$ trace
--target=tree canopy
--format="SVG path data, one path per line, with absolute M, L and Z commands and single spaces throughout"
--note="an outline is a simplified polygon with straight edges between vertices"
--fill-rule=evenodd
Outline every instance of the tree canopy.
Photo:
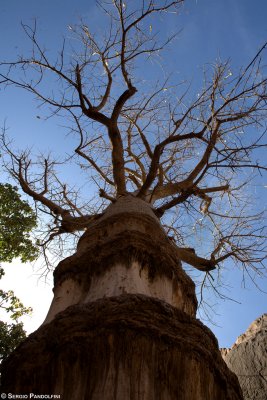
M 33 243 L 30 238 L 30 232 L 36 227 L 37 221 L 36 215 L 27 202 L 21 199 L 21 197 L 18 192 L 17 188 L 9 184 L 0 184 L 0 262 L 10 262 L 15 258 L 20 258 L 22 262 L 32 261 L 37 257 L 38 251 L 37 247 Z
M 38 204 L 39 210 L 51 217 L 42 243 L 45 247 L 63 235 L 89 229 L 91 222 L 100 216 L 107 204 L 128 193 L 149 203 L 179 247 L 181 260 L 205 273 L 203 279 L 210 279 L 209 272 L 215 269 L 219 271 L 225 260 L 230 260 L 250 275 L 265 273 L 266 235 L 262 212 L 255 212 L 244 189 L 253 177 L 267 170 L 266 162 L 258 158 L 258 151 L 265 148 L 267 83 L 264 69 L 265 43 L 239 72 L 232 74 L 229 62 L 218 61 L 205 70 L 203 88 L 193 96 L 187 85 L 165 77 L 159 78 L 153 83 L 144 77 L 153 67 L 149 61 L 167 46 L 171 46 L 176 35 L 154 31 L 155 16 L 177 15 L 183 2 L 179 0 L 125 2 L 120 0 L 98 2 L 107 26 L 102 36 L 91 31 L 85 22 L 69 28 L 77 44 L 75 48 L 66 40 L 56 57 L 50 56 L 39 40 L 36 26 L 22 25 L 32 45 L 32 55 L 1 63 L 0 83 L 4 86 L 15 86 L 31 93 L 52 116 L 59 115 L 69 123 L 69 130 L 77 140 L 72 154 L 59 162 L 48 155 L 34 160 L 30 151 L 15 152 L 4 132 L 2 136 L 2 147 L 6 155 L 5 166 L 24 192 Z M 95 189 L 101 201 L 96 199 L 89 189 L 87 197 L 84 188 L 80 196 L 79 189 L 68 185 L 57 171 L 57 166 L 69 163 L 78 163 L 85 176 L 86 184 Z M 206 249 L 197 250 L 195 236 L 205 228 Z
M 0 262 L 10 262 L 16 258 L 20 258 L 22 262 L 32 261 L 37 258 L 38 253 L 38 249 L 31 240 L 30 235 L 31 231 L 36 227 L 37 221 L 36 215 L 27 202 L 22 200 L 18 192 L 17 188 L 9 184 L 0 184 Z M 18 298 L 17 298 L 12 290 L 6 291 L 0 290 L 0 307 L 10 314 L 10 318 L 16 321 L 23 315 L 31 312 L 31 307 L 25 307 Z M 4 271 L 2 267 L 0 267 L 0 279 L 4 276 Z
M 37 223 L 36 215 L 27 202 L 21 199 L 17 188 L 9 184 L 0 184 L 0 262 L 10 262 L 16 258 L 20 258 L 22 262 L 32 261 L 38 256 L 38 249 L 33 243 L 30 238 L 30 233 Z M 32 311 L 32 307 L 25 307 L 12 290 L 5 291 L 0 288 L 0 308 L 5 311 L 14 322 L 8 323 L 0 321 L 0 362 L 9 355 L 22 340 L 26 338 L 26 333 L 23 328 L 23 323 L 17 321 L 24 315 L 28 314 Z M 0 266 L 0 281 L 4 274 L 4 270 Z
M 17 347 L 19 343 L 20 343 L 26 338 L 26 334 L 23 328 L 23 324 L 22 323 L 12 324 L 5 323 L 2 321 L 0 321 L 0 363 Z

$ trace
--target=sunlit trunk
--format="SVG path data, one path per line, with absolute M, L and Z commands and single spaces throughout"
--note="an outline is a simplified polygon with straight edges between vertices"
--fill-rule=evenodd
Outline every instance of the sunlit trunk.
M 243 399 L 235 375 L 229 371 L 221 357 L 216 340 L 212 333 L 195 318 L 197 305 L 194 284 L 185 273 L 177 256 L 175 246 L 166 235 L 159 221 L 148 204 L 131 196 L 125 196 L 107 208 L 106 213 L 89 228 L 79 242 L 76 253 L 59 264 L 55 271 L 54 298 L 44 324 L 19 347 L 4 365 L 2 391 L 6 393 L 25 394 L 31 393 L 61 395 L 61 399 L 68 400 L 212 400 Z

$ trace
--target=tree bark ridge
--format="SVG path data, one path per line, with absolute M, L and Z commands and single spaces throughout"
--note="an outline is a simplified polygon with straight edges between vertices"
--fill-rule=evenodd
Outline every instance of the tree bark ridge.
M 84 305 L 76 305 L 61 313 L 50 324 L 43 326 L 33 334 L 29 338 L 7 362 L 4 367 L 14 371 L 16 382 L 16 393 L 49 393 L 60 394 L 64 400 L 115 400 L 119 399 L 140 400 L 200 400 L 241 400 L 242 396 L 237 379 L 228 369 L 222 360 L 215 337 L 202 323 L 162 301 L 141 295 L 126 295 L 103 299 Z M 4 371 L 5 384 L 2 390 L 14 392 L 14 376 L 6 377 Z

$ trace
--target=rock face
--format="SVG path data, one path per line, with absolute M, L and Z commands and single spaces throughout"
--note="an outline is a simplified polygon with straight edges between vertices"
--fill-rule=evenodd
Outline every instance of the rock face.
M 175 246 L 169 239 L 149 205 L 143 201 L 128 197 L 120 199 L 109 207 L 101 218 L 93 222 L 80 240 L 75 254 L 60 263 L 54 272 L 54 298 L 44 324 L 23 343 L 15 351 L 3 365 L 2 376 L 2 392 L 21 395 L 30 393 L 59 395 L 65 400 L 243 400 L 237 377 L 228 369 L 221 356 L 216 339 L 209 329 L 196 319 L 197 302 L 194 283 L 184 272 Z
M 267 400 L 267 313 L 266 313 L 252 323 L 244 334 L 240 335 L 234 345 L 229 349 L 222 349 L 221 353 L 228 366 L 238 377 L 241 387 L 243 391 L 244 399 L 249 400 Z

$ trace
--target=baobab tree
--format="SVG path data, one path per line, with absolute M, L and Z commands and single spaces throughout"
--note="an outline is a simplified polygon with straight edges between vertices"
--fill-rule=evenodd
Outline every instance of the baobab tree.
M 52 242 L 68 235 L 79 236 L 76 252 L 59 263 L 54 272 L 54 298 L 44 324 L 19 347 L 3 366 L 3 390 L 18 393 L 60 394 L 64 399 L 242 399 L 237 380 L 222 361 L 216 340 L 210 331 L 195 319 L 197 304 L 194 282 L 182 269 L 181 261 L 200 271 L 203 277 L 202 287 L 211 279 L 211 271 L 219 271 L 225 261 L 230 260 L 249 274 L 263 272 L 265 255 L 263 217 L 246 209 L 248 202 L 243 192 L 251 177 L 267 168 L 256 158 L 264 143 L 266 111 L 266 80 L 261 69 L 265 45 L 237 75 L 231 75 L 228 63 L 220 62 L 206 71 L 204 87 L 193 99 L 189 87 L 183 90 L 170 79 L 158 80 L 154 87 L 135 73 L 135 68 L 150 68 L 149 60 L 172 42 L 175 35 L 165 38 L 152 32 L 154 18 L 179 11 L 182 0 L 124 2 L 120 0 L 98 3 L 106 19 L 106 30 L 100 41 L 85 24 L 70 29 L 80 44 L 69 58 L 65 43 L 56 59 L 51 60 L 38 41 L 36 27 L 22 26 L 33 46 L 32 56 L 1 64 L 1 84 L 27 90 L 55 115 L 64 116 L 77 140 L 73 153 L 65 162 L 77 162 L 97 192 L 99 200 L 84 198 L 66 184 L 56 170 L 57 163 L 48 156 L 33 162 L 29 151 L 15 152 L 3 131 L 2 146 L 6 155 L 6 167 L 25 193 L 36 202 L 38 210 L 49 216 L 47 235 L 42 244 L 44 251 Z M 188 224 L 201 224 L 206 227 L 206 256 L 186 244 Z

